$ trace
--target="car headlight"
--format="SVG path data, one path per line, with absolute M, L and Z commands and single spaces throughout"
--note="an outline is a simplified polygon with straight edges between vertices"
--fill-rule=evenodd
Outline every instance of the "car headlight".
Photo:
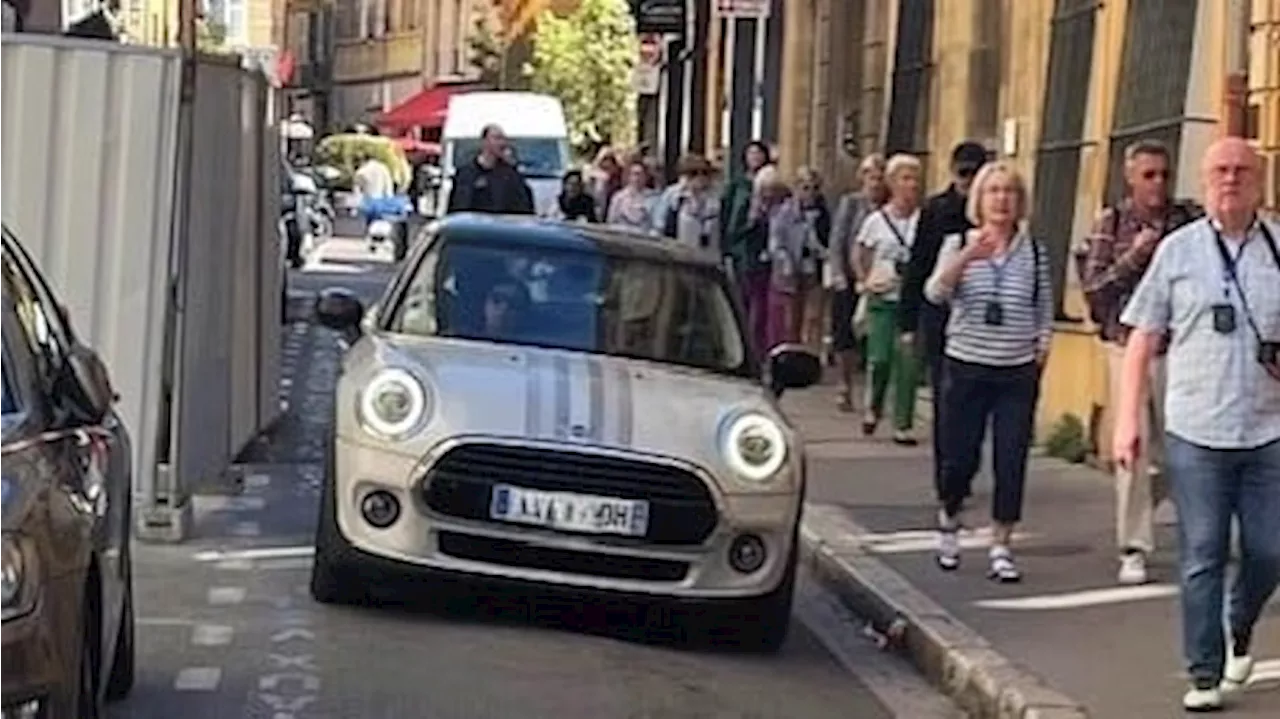
M 2 618 L 6 620 L 27 613 L 32 607 L 33 597 L 28 585 L 30 568 L 21 545 L 14 535 L 6 533 L 2 538 L 2 547 L 0 551 L 0 597 L 2 601 Z
M 777 422 L 761 413 L 746 413 L 732 418 L 723 431 L 721 441 L 721 451 L 727 464 L 741 477 L 749 481 L 762 483 L 771 480 L 783 466 L 787 456 L 787 446 L 784 432 Z
M 419 380 L 403 369 L 391 368 L 377 373 L 360 394 L 359 403 L 359 418 L 365 428 L 381 438 L 395 440 L 402 439 L 417 429 L 426 415 L 427 407 L 427 397 L 425 388 Z

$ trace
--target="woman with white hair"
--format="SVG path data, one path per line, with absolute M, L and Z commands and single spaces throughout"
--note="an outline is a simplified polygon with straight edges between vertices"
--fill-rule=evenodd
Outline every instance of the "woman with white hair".
M 753 344 L 757 352 L 766 353 L 770 348 L 768 301 L 772 274 L 772 259 L 768 251 L 771 225 L 788 194 L 787 186 L 774 166 L 766 165 L 757 171 L 752 181 L 752 190 L 746 223 L 731 235 L 727 254 L 731 260 L 741 288 Z
M 976 229 L 946 238 L 933 273 L 925 284 L 925 296 L 931 303 L 951 305 L 944 350 L 944 381 L 941 408 L 946 419 L 942 440 L 938 565 L 945 570 L 955 570 L 961 561 L 957 533 L 963 524 L 960 512 L 979 468 L 987 424 L 993 425 L 994 490 L 992 500 L 993 542 L 989 552 L 989 576 L 999 582 L 1018 582 L 1021 576 L 1009 547 L 1015 526 L 1021 517 L 1029 449 L 1032 440 L 1041 369 L 1048 355 L 1052 331 L 1053 301 L 1047 260 L 1039 243 L 1022 229 L 1027 213 L 1028 200 L 1025 182 L 1015 168 L 1004 161 L 985 165 L 975 177 L 968 197 L 967 216 Z
M 885 174 L 890 200 L 864 219 L 855 242 L 853 268 L 859 280 L 860 310 L 856 315 L 866 315 L 867 361 L 870 371 L 862 430 L 868 436 L 874 434 L 883 415 L 886 396 L 892 381 L 893 401 L 894 443 L 910 447 L 918 443 L 913 434 L 915 407 L 919 381 L 919 364 L 914 346 L 900 346 L 896 321 L 902 278 L 915 242 L 920 213 L 921 164 L 918 158 L 905 154 L 896 154 L 887 161 Z

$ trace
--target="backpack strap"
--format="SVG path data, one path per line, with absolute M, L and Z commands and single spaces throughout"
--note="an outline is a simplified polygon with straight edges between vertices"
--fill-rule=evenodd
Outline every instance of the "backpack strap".
M 1259 220 L 1259 227 L 1268 248 L 1278 269 L 1280 269 L 1280 247 L 1278 247 L 1277 242 L 1267 225 L 1264 221 Z

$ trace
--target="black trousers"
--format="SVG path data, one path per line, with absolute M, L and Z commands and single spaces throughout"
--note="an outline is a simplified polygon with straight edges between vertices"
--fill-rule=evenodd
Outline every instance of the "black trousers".
M 1040 371 L 1035 362 L 1013 367 L 999 367 L 974 364 L 946 358 L 944 362 L 945 383 L 942 402 L 945 421 L 943 429 L 942 500 L 946 514 L 954 517 L 969 494 L 980 464 L 982 447 L 988 422 L 992 424 L 994 485 L 992 517 L 998 523 L 1014 523 L 1021 519 L 1028 456 L 1034 430 L 1035 411 L 1039 393 Z
M 935 493 L 940 502 L 943 498 L 943 465 L 944 455 L 942 441 L 944 423 L 942 398 L 945 374 L 944 352 L 945 344 L 945 330 L 949 315 L 947 309 L 926 303 L 921 307 L 918 328 L 918 333 L 928 371 L 931 390 L 932 416 L 932 442 L 934 466 L 934 483 Z

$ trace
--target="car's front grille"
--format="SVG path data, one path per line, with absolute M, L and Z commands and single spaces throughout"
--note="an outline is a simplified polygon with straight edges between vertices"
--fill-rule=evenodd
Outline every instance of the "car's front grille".
M 702 543 L 711 533 L 717 524 L 717 510 L 713 499 L 704 482 L 691 472 L 668 465 L 572 451 L 477 443 L 461 445 L 450 450 L 431 467 L 423 483 L 426 504 L 435 512 L 460 518 L 488 521 L 493 484 L 501 483 L 535 490 L 576 493 L 650 502 L 648 528 L 644 539 L 650 543 L 679 545 Z
M 672 560 L 634 557 L 551 548 L 521 542 L 443 531 L 438 538 L 440 551 L 455 558 L 521 568 L 552 571 L 616 579 L 664 582 L 678 582 L 684 579 L 689 569 L 688 563 Z

